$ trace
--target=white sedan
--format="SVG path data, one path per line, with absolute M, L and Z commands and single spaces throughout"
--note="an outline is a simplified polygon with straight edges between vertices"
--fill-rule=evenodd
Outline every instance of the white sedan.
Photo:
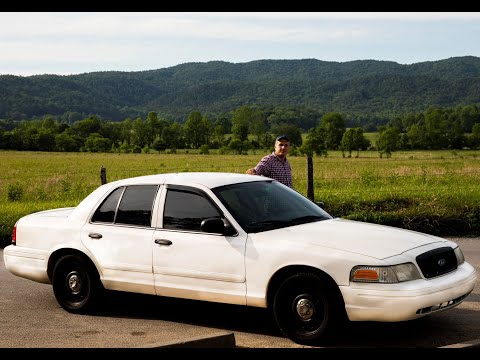
M 105 184 L 97 188 L 76 207 L 49 210 L 30 214 L 18 220 L 13 230 L 12 243 L 4 249 L 4 264 L 12 274 L 38 282 L 51 284 L 57 301 L 67 312 L 86 313 L 101 305 L 105 289 L 266 308 L 271 309 L 279 328 L 292 340 L 300 344 L 318 345 L 345 320 L 358 321 L 395 322 L 415 319 L 457 306 L 470 294 L 476 283 L 476 270 L 465 260 L 460 248 L 454 242 L 435 236 L 386 226 L 334 218 L 306 197 L 274 180 L 261 176 L 227 173 L 172 173 L 129 178 Z

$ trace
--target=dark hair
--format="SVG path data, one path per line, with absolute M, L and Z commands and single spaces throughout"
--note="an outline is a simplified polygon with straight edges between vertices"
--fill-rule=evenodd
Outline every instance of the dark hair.
M 280 135 L 276 137 L 276 141 L 283 140 L 290 141 L 287 135 L 283 134 L 281 135 Z

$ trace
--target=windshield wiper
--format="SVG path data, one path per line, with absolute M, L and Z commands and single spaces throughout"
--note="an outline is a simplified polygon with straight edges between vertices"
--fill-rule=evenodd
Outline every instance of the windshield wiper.
M 299 217 L 291 220 L 268 220 L 249 223 L 247 226 L 252 229 L 265 231 L 280 228 L 297 225 L 316 221 L 325 220 L 326 218 L 321 216 L 315 215 L 310 215 L 306 216 Z
M 266 221 L 253 222 L 249 224 L 247 225 L 256 227 L 261 226 L 286 226 L 290 225 L 290 221 L 278 220 L 264 220 Z
M 306 215 L 308 216 L 304 216 L 293 219 L 290 222 L 295 225 L 311 222 L 319 221 L 321 220 L 325 220 L 325 217 L 324 217 L 317 215 Z

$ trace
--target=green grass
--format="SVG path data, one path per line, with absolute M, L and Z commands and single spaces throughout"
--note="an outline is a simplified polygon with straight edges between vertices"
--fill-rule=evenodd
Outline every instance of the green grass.
M 335 216 L 397 226 L 434 234 L 453 235 L 480 234 L 480 151 L 466 151 L 427 151 L 395 152 L 390 159 L 380 158 L 378 152 L 360 152 L 359 157 L 343 158 L 341 152 L 329 152 L 327 157 L 313 157 L 315 200 L 325 202 L 326 210 Z M 35 152 L 0 151 L 0 242 L 10 240 L 12 226 L 19 217 L 32 212 L 50 208 L 75 206 L 87 195 L 101 184 L 100 169 L 103 165 L 107 170 L 107 181 L 155 173 L 204 171 L 243 173 L 258 162 L 268 151 L 253 151 L 246 155 L 200 155 L 195 151 L 182 151 L 172 154 L 53 153 Z M 307 190 L 307 162 L 304 156 L 289 156 L 293 171 L 293 182 L 295 189 L 306 196 Z

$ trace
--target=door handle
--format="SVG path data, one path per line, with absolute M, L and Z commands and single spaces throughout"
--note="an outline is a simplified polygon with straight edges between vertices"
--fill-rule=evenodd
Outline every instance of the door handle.
M 154 243 L 161 245 L 166 245 L 168 246 L 172 244 L 172 241 L 164 239 L 155 239 Z
M 89 235 L 88 236 L 93 239 L 101 239 L 102 237 L 102 235 L 98 233 L 89 233 Z

